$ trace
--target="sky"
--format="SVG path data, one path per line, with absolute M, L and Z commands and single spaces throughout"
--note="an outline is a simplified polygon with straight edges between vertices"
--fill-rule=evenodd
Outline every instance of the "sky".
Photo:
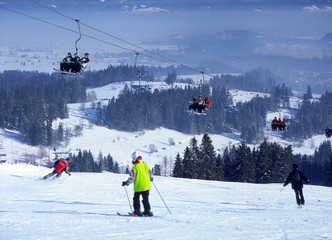
M 219 32 L 233 30 L 248 30 L 275 37 L 288 37 L 321 36 L 328 32 L 332 32 L 332 1 L 304 1 L 299 0 L 293 1 L 242 1 L 213 0 L 203 1 L 146 1 L 120 0 L 93 0 L 75 1 L 53 0 L 40 1 L 34 0 L 27 1 L 19 0 L 6 1 L 2 0 L 0 6 L 5 7 L 74 31 L 78 31 L 77 23 L 36 3 L 40 3 L 73 19 L 78 19 L 84 23 L 136 44 L 146 41 L 161 40 L 175 34 L 192 36 L 204 34 L 208 36 Z M 78 34 L 36 20 L 5 9 L 0 8 L 0 31 L 5 33 L 0 41 L 0 45 L 39 45 L 52 44 L 57 45 L 62 44 L 66 46 L 76 41 Z M 120 42 L 82 26 L 82 33 L 117 44 Z M 110 48 L 110 46 L 88 38 L 84 36 L 79 44 L 96 45 L 106 48 Z

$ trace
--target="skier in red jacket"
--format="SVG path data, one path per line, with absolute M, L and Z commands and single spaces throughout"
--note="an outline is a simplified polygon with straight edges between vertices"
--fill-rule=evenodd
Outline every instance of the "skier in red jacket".
M 60 177 L 63 171 L 64 171 L 70 176 L 68 162 L 69 164 L 69 158 L 67 158 L 64 160 L 61 159 L 56 161 L 54 165 L 54 169 L 52 173 L 50 173 L 47 175 L 42 178 L 45 179 L 46 179 L 56 174 L 57 174 L 56 177 Z
M 204 102 L 205 106 L 205 109 L 208 109 L 210 105 L 210 102 L 208 97 L 206 97 Z

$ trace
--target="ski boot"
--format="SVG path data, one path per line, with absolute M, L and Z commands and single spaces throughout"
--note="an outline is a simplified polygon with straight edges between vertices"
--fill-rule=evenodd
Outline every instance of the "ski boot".
M 134 216 L 139 216 L 139 217 L 143 216 L 143 215 L 140 210 L 136 210 L 129 215 Z
M 151 217 L 153 216 L 153 213 L 150 211 L 144 211 L 143 214 L 144 216 Z

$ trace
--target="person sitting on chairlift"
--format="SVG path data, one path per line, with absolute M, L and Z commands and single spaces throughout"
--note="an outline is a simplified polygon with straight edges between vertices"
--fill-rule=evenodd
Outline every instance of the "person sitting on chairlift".
M 201 112 L 203 111 L 205 107 L 204 102 L 201 97 L 202 96 L 199 96 L 197 104 L 197 109 L 199 113 L 203 113 Z
M 63 71 L 69 72 L 70 68 L 71 70 L 71 65 L 74 61 L 74 59 L 71 54 L 72 53 L 68 52 L 67 57 L 66 56 L 60 64 L 60 70 Z
M 198 106 L 198 102 L 195 96 L 192 98 L 192 101 L 190 101 L 189 112 L 191 110 L 196 111 Z
M 73 62 L 71 66 L 71 72 L 75 73 L 79 73 L 80 71 L 81 66 L 80 62 L 80 58 L 76 52 L 74 55 Z
M 80 71 L 82 68 L 85 69 L 89 61 L 89 56 L 88 58 L 89 54 L 90 53 L 85 53 L 83 58 L 80 59 Z
M 209 108 L 210 104 L 209 97 L 206 97 L 204 103 L 204 108 L 205 106 L 204 110 L 207 110 Z
M 328 126 L 325 130 L 326 137 L 329 138 L 332 136 L 332 128 L 331 130 Z

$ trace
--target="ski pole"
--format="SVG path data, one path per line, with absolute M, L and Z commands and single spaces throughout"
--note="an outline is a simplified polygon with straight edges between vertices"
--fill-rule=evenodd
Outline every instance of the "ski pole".
M 61 177 L 63 178 L 56 184 L 60 184 L 67 180 L 69 177 L 69 176 L 65 177 Z
M 283 186 L 276 198 L 271 202 L 273 203 L 277 201 L 277 200 L 280 196 L 282 192 L 285 187 Z
M 163 198 L 158 190 L 158 189 L 153 181 L 152 182 L 159 195 L 167 209 L 170 214 L 172 215 L 172 214 L 168 207 Z
M 310 188 L 313 194 L 318 201 L 319 203 L 320 201 L 317 196 L 315 192 L 309 183 L 309 188 Z
M 131 204 L 129 198 L 126 187 L 124 187 L 126 194 L 127 198 L 131 211 L 132 212 L 133 212 Z

